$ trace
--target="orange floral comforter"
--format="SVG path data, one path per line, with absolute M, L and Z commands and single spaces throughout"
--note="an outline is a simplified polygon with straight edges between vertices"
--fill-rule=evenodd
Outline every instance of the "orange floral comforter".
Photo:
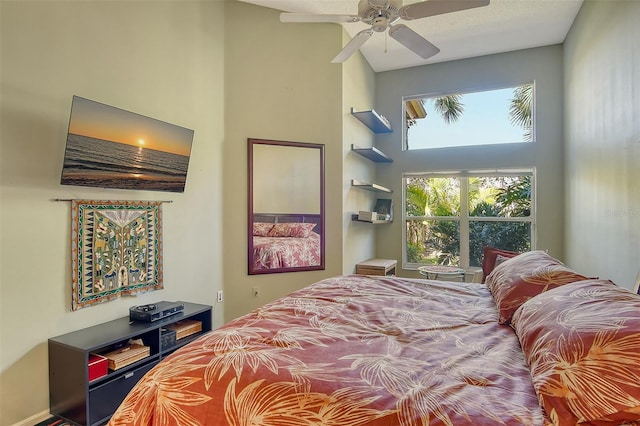
M 352 276 L 325 279 L 230 322 L 180 349 L 152 369 L 134 388 L 111 419 L 109 425 L 280 425 L 339 425 L 544 425 L 546 421 L 535 394 L 530 374 L 514 331 L 507 325 L 500 325 L 492 296 L 484 285 L 383 277 Z

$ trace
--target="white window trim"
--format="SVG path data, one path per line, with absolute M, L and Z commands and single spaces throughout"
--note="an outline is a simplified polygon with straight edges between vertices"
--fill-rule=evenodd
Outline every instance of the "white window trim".
M 441 178 L 450 177 L 462 178 L 479 176 L 483 177 L 492 176 L 514 176 L 529 175 L 533 177 L 531 185 L 531 215 L 525 218 L 489 217 L 473 217 L 472 219 L 460 217 L 422 216 L 411 216 L 410 220 L 427 220 L 440 219 L 456 221 L 460 221 L 460 259 L 461 267 L 467 270 L 478 268 L 469 266 L 470 255 L 469 250 L 469 221 L 496 222 L 525 222 L 531 224 L 531 250 L 535 250 L 537 246 L 537 212 L 536 168 L 521 168 L 478 170 L 419 172 L 402 173 L 402 270 L 416 270 L 424 264 L 407 263 L 407 230 L 406 226 L 408 218 L 406 210 L 406 184 L 405 179 L 409 177 Z M 461 197 L 460 204 L 461 212 L 468 212 L 468 197 Z M 468 193 L 467 182 L 465 178 L 461 182 L 461 192 Z
M 535 143 L 537 140 L 537 131 L 536 120 L 537 112 L 536 80 L 531 81 L 517 82 L 492 86 L 474 87 L 470 87 L 458 91 L 452 90 L 441 91 L 412 95 L 406 95 L 402 97 L 402 117 L 406 118 L 406 102 L 412 100 L 428 98 L 440 97 L 457 94 L 462 95 L 481 92 L 494 91 L 510 88 L 515 88 L 521 86 L 530 84 L 533 86 L 532 101 L 533 104 L 532 109 L 532 140 L 529 142 L 509 142 L 513 144 L 528 143 Z M 402 140 L 401 141 L 402 151 L 413 151 L 408 146 L 407 136 L 408 136 L 406 123 L 403 122 Z M 472 147 L 477 145 L 468 145 Z

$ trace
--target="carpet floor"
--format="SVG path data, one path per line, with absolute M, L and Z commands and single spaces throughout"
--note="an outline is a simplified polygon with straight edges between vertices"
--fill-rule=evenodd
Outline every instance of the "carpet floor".
M 56 417 L 52 417 L 48 419 L 33 426 L 73 426 L 72 424 L 65 421 Z

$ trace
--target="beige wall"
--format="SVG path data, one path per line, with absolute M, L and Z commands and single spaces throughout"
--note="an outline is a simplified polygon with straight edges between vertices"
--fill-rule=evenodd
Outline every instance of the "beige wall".
M 329 63 L 341 45 L 342 28 L 334 24 L 303 25 L 279 23 L 279 12 L 238 2 L 228 3 L 225 15 L 225 129 L 224 162 L 231 166 L 224 169 L 224 255 L 225 319 L 232 319 L 277 298 L 325 277 L 341 274 L 342 268 L 342 230 L 341 226 L 342 196 L 340 190 L 342 179 L 342 161 L 341 66 Z M 257 275 L 249 276 L 247 272 L 247 138 L 255 138 L 325 144 L 326 229 L 325 270 L 318 271 Z M 255 287 L 259 287 L 259 297 L 254 297 L 251 290 Z
M 640 270 L 640 2 L 636 0 L 600 1 L 586 0 L 578 15 L 565 45 L 564 91 L 565 95 L 566 204 L 565 233 L 567 261 L 589 274 L 609 279 L 632 290 L 635 278 Z
M 161 300 L 183 300 L 214 304 L 216 326 L 223 322 L 222 309 L 214 303 L 216 291 L 222 288 L 222 220 L 222 194 L 224 122 L 223 117 L 223 74 L 224 4 L 217 2 L 126 2 L 2 1 L 1 6 L 1 185 L 0 332 L 0 425 L 9 425 L 48 409 L 47 338 L 126 315 L 131 305 Z M 181 194 L 72 187 L 59 184 L 72 96 L 75 94 L 196 130 L 185 192 Z M 70 203 L 51 201 L 57 198 L 172 200 L 164 206 L 164 290 L 71 312 Z
M 443 170 L 473 170 L 509 167 L 535 167 L 537 171 L 537 248 L 549 251 L 552 255 L 563 258 L 563 241 L 562 237 L 564 204 L 563 181 L 563 168 L 562 97 L 562 46 L 556 45 L 546 47 L 512 52 L 381 73 L 376 76 L 376 103 L 383 114 L 387 114 L 394 128 L 400 128 L 403 124 L 402 109 L 402 96 L 440 92 L 444 89 L 463 92 L 502 87 L 535 81 L 536 93 L 536 107 L 535 122 L 537 139 L 534 143 L 402 151 L 401 131 L 378 136 L 377 144 L 395 160 L 390 167 L 380 168 L 378 173 L 379 183 L 394 190 L 393 201 L 396 208 L 396 217 L 402 217 L 402 173 Z M 395 220 L 392 224 L 379 227 L 376 243 L 378 257 L 398 259 L 398 266 L 402 258 L 402 220 Z M 398 275 L 418 277 L 417 272 L 412 270 L 400 270 Z
M 242 4 L 205 1 L 143 2 L 4 2 L 0 2 L 1 77 L 0 190 L 0 426 L 10 425 L 48 409 L 46 338 L 125 315 L 131 304 L 159 300 L 191 300 L 215 305 L 215 325 L 325 276 L 353 272 L 353 265 L 367 256 L 398 257 L 401 249 L 399 223 L 375 226 L 351 222 L 350 215 L 373 201 L 370 194 L 350 187 L 350 179 L 374 180 L 395 188 L 394 202 L 399 209 L 399 179 L 391 173 L 431 165 L 448 168 L 459 163 L 459 152 L 409 160 L 393 150 L 396 134 L 376 139 L 348 111 L 376 107 L 398 127 L 398 94 L 409 88 L 401 81 L 374 74 L 359 54 L 342 66 L 328 63 L 346 41 L 343 31 L 336 25 L 280 25 L 275 11 Z M 561 134 L 563 116 L 560 77 L 549 77 L 545 91 L 546 139 L 551 147 L 525 153 L 507 149 L 483 154 L 496 159 L 482 163 L 504 165 L 534 156 L 536 164 L 550 163 L 539 191 L 547 194 L 538 247 L 565 254 L 570 265 L 626 284 L 639 266 L 638 120 L 638 3 L 634 1 L 587 3 L 569 37 L 565 57 L 559 59 L 560 46 L 406 71 L 410 74 L 422 74 L 429 87 L 463 81 L 485 81 L 493 74 L 524 78 L 542 66 L 545 74 L 561 76 L 564 58 L 566 75 L 567 221 L 555 217 L 563 210 Z M 247 276 L 246 229 L 247 137 L 326 143 L 327 183 L 327 270 L 266 276 Z M 58 185 L 71 99 L 73 93 L 195 129 L 194 150 L 184 195 L 68 187 Z M 165 290 L 70 313 L 70 206 L 51 199 L 81 197 L 104 199 L 172 199 L 164 208 L 164 244 Z M 366 146 L 375 142 L 395 159 L 394 164 L 375 167 L 350 152 L 350 143 Z M 622 218 L 614 227 L 601 219 L 607 214 Z M 225 288 L 225 303 L 214 303 L 216 290 Z M 262 290 L 260 298 L 251 298 L 250 289 L 258 285 Z M 623 107 L 612 116 L 605 115 L 620 102 Z M 560 236 L 566 223 L 566 251 Z M 490 64 L 498 57 L 501 67 Z
M 362 55 L 358 52 L 343 64 L 343 99 L 342 103 L 343 123 L 343 169 L 344 173 L 342 187 L 344 207 L 342 213 L 342 221 L 344 230 L 343 247 L 343 274 L 350 274 L 355 272 L 355 264 L 375 256 L 375 226 L 367 223 L 355 222 L 351 219 L 352 214 L 357 214 L 359 210 L 371 210 L 374 206 L 376 195 L 372 192 L 351 187 L 351 180 L 355 179 L 367 182 L 375 182 L 376 164 L 351 151 L 351 145 L 354 144 L 359 147 L 370 147 L 375 145 L 375 139 L 374 134 L 351 114 L 351 107 L 356 111 L 375 109 L 375 74 Z M 344 46 L 350 39 L 345 31 L 342 42 Z

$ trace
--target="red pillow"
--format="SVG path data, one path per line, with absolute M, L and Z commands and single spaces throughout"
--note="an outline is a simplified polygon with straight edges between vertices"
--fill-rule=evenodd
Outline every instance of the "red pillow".
M 539 295 L 524 303 L 514 314 L 512 325 L 518 337 L 532 376 L 534 387 L 542 406 L 555 425 L 617 425 L 640 420 L 640 328 L 640 297 L 605 280 L 586 280 L 555 288 Z
M 274 223 L 254 222 L 253 225 L 253 235 L 255 236 L 264 237 L 268 236 L 270 230 L 274 227 Z
M 492 295 L 499 311 L 499 323 L 506 324 L 510 322 L 514 312 L 525 302 L 535 296 L 548 290 L 567 284 L 588 279 L 587 277 L 577 273 L 543 251 L 530 251 L 509 259 L 495 268 L 491 274 L 487 277 L 486 284 Z
M 283 237 L 306 238 L 310 236 L 313 229 L 316 225 L 315 223 L 278 223 L 273 226 L 268 235 L 270 237 Z
M 503 250 L 492 247 L 486 246 L 483 249 L 483 255 L 482 266 L 483 274 L 482 283 L 484 283 L 486 278 L 494 269 L 497 256 L 500 255 L 506 258 L 511 258 L 517 256 L 519 252 Z

